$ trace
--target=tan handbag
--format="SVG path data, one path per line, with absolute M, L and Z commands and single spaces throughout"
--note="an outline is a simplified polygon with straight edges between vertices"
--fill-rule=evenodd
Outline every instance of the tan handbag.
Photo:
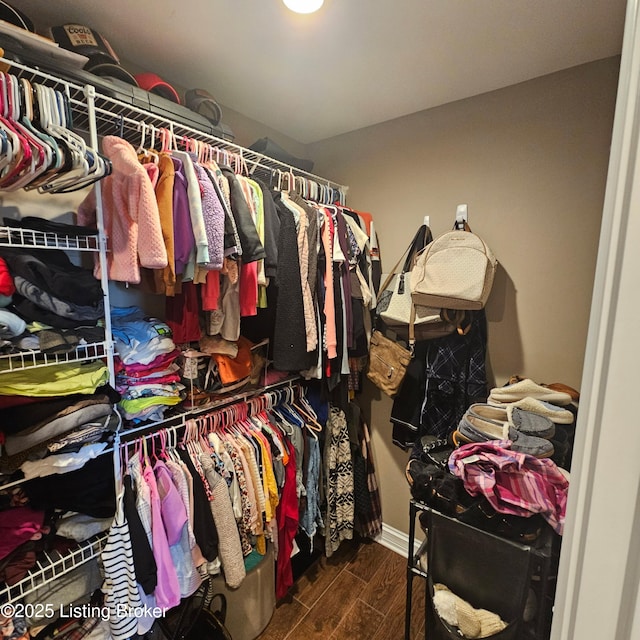
M 404 379 L 407 368 L 412 358 L 412 353 L 400 344 L 386 337 L 382 332 L 375 330 L 372 334 L 370 342 L 367 376 L 378 388 L 390 397 L 394 397 L 398 392 Z
M 497 261 L 489 246 L 466 225 L 462 230 L 455 229 L 437 238 L 420 253 L 410 274 L 410 285 L 413 302 L 418 305 L 458 310 L 479 310 L 485 306 L 491 290 L 497 265 Z
M 400 344 L 388 338 L 381 332 L 377 330 L 373 331 L 370 342 L 367 376 L 378 388 L 391 397 L 397 395 L 406 374 L 407 368 L 414 354 L 415 344 L 415 333 L 414 329 L 415 313 L 415 306 L 413 306 L 410 314 L 409 331 L 409 348 L 407 349 Z

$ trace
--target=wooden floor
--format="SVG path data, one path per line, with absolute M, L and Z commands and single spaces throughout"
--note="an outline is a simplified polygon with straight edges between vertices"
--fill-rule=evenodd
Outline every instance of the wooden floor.
M 271 621 L 258 640 L 403 640 L 406 585 L 406 559 L 376 542 L 343 542 L 338 551 L 330 558 L 321 557 L 301 576 L 284 599 L 279 602 Z M 417 577 L 414 581 L 412 615 L 412 640 L 424 637 L 424 580 Z

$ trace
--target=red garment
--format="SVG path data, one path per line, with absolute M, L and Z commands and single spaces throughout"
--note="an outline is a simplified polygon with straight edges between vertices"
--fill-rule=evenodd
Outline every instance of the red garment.
M 212 270 L 207 272 L 205 284 L 201 285 L 202 311 L 214 311 L 218 309 L 218 304 L 220 293 L 220 272 Z
M 0 295 L 8 296 L 12 296 L 15 291 L 15 287 L 12 276 L 9 271 L 6 263 L 4 259 L 0 257 Z
M 182 282 L 182 291 L 174 296 L 166 298 L 166 312 L 165 321 L 172 331 L 173 339 L 176 344 L 183 344 L 200 340 L 199 307 L 198 294 L 196 286 L 193 282 Z
M 38 403 L 39 402 L 47 402 L 52 400 L 52 397 L 38 397 L 24 396 L 4 395 L 0 395 L 0 409 L 10 408 L 15 406 Z
M 276 569 L 276 598 L 279 599 L 285 596 L 288 590 L 294 584 L 291 557 L 294 540 L 298 527 L 299 514 L 296 487 L 296 471 L 295 450 L 290 441 L 284 439 L 289 455 L 289 460 L 285 467 L 285 482 L 276 512 L 276 517 L 278 525 L 278 555 Z
M 151 384 L 165 385 L 180 381 L 180 376 L 176 373 L 171 373 L 163 376 L 153 377 L 142 377 L 138 378 L 132 377 L 125 377 L 122 379 L 119 378 L 119 382 L 125 383 L 128 387 L 132 387 Z

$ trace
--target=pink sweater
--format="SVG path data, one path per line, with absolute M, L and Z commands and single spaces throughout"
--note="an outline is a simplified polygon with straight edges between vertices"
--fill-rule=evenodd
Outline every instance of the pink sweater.
M 109 251 L 107 259 L 109 279 L 133 283 L 140 283 L 140 266 L 156 269 L 167 267 L 167 254 L 163 239 L 157 203 L 151 180 L 146 170 L 139 162 L 134 148 L 123 139 L 113 136 L 106 136 L 103 140 L 103 151 L 113 164 L 113 173 L 101 181 L 104 222 Z M 78 211 L 78 224 L 96 228 L 96 201 L 95 188 L 90 193 L 80 205 Z M 99 264 L 96 260 L 95 275 L 100 278 Z

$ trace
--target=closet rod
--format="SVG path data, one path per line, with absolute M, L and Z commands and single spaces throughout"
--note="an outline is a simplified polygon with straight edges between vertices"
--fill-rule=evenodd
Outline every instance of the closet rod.
M 181 409 L 179 414 L 170 417 L 163 420 L 120 431 L 121 442 L 125 443 L 135 439 L 130 437 L 145 432 L 157 431 L 167 428 L 181 428 L 185 426 L 187 420 L 199 417 L 234 404 L 242 400 L 258 397 L 263 393 L 288 388 L 293 388 L 302 380 L 298 375 L 261 388 L 249 390 L 224 398 L 217 402 L 193 409 Z M 25 477 L 0 485 L 0 490 L 5 490 L 29 482 Z M 113 446 L 101 451 L 100 456 L 113 452 Z
M 125 139 L 135 147 L 139 144 L 142 135 L 139 121 L 123 115 L 115 116 L 110 112 L 101 108 L 95 108 L 103 135 L 116 135 Z M 205 134 L 198 132 L 191 137 L 182 135 L 173 134 L 177 142 L 186 143 L 191 140 L 195 140 L 221 152 L 229 154 L 233 160 L 239 160 L 241 164 L 245 166 L 249 175 L 253 175 L 256 169 L 260 169 L 271 177 L 274 171 L 280 171 L 281 176 L 290 176 L 289 171 L 283 172 L 279 169 L 259 160 L 253 160 L 247 157 L 248 152 L 244 151 L 242 155 L 219 146 L 218 142 L 212 142 Z M 323 187 L 328 187 L 332 190 L 341 193 L 340 200 L 342 204 L 346 203 L 345 187 L 321 178 L 305 178 L 304 179 L 312 181 L 319 186 L 318 192 Z M 335 200 L 331 200 L 323 204 L 333 204 Z M 294 179 L 300 179 L 300 175 L 294 175 Z M 271 163 L 275 162 L 269 158 Z M 148 127 L 148 123 L 143 123 Z
M 180 428 L 185 426 L 187 420 L 203 416 L 241 401 L 257 397 L 269 391 L 275 391 L 288 388 L 292 388 L 300 382 L 300 378 L 297 376 L 258 389 L 254 389 L 239 393 L 224 399 L 218 402 L 194 409 L 186 410 L 178 416 L 174 416 L 164 420 L 121 431 L 121 442 L 125 443 L 135 439 L 130 436 L 148 431 L 150 433 L 154 430 L 160 430 L 166 428 Z M 101 455 L 114 450 L 112 448 L 103 451 Z
M 157 129 L 164 128 L 183 138 L 191 138 L 209 143 L 229 152 L 239 155 L 252 165 L 258 163 L 268 170 L 276 170 L 304 177 L 339 191 L 345 199 L 348 187 L 259 153 L 213 135 L 149 112 L 141 108 L 102 94 L 95 91 L 95 107 L 110 116 L 109 122 L 113 125 L 116 118 L 126 117 L 137 123 L 142 119 Z M 30 80 L 42 83 L 64 92 L 75 107 L 86 107 L 85 94 L 85 87 L 57 77 L 19 62 L 0 57 L 0 61 L 5 62 L 10 68 L 9 73 L 22 77 L 26 74 L 31 74 Z M 79 109 L 74 112 L 74 126 L 86 119 L 83 129 L 89 130 L 88 115 Z M 99 130 L 98 135 L 106 135 L 104 131 Z M 16 69 L 22 70 L 22 74 L 15 73 Z
M 222 404 L 208 411 L 199 413 L 195 415 L 185 416 L 186 420 L 179 424 L 164 426 L 158 429 L 142 433 L 138 433 L 135 438 L 120 441 L 120 447 L 136 443 L 137 441 L 153 437 L 163 432 L 170 431 L 177 433 L 179 430 L 187 427 L 187 421 L 205 418 L 234 406 L 239 400 Z M 292 390 L 301 389 L 300 385 L 289 385 L 281 388 L 271 390 L 277 393 L 289 388 Z M 255 395 L 245 398 L 249 402 L 254 399 L 257 399 L 269 391 L 262 391 Z M 114 447 L 101 451 L 101 455 L 113 452 Z M 285 401 L 285 396 L 277 402 L 279 404 Z M 132 433 L 128 431 L 128 436 Z
M 15 75 L 19 75 L 13 72 L 13 68 L 18 68 L 24 72 L 32 74 L 34 80 L 58 90 L 63 90 L 66 95 L 71 99 L 75 99 L 80 103 L 84 103 L 84 91 L 83 86 L 60 78 L 24 64 L 4 57 L 0 57 L 1 61 L 10 67 L 8 73 Z
M 101 116 L 101 124 L 111 126 L 111 134 L 116 134 L 122 124 L 133 125 L 128 129 L 139 138 L 141 118 L 144 123 L 152 126 L 157 130 L 164 128 L 169 130 L 180 139 L 195 139 L 239 156 L 252 166 L 259 166 L 269 171 L 278 170 L 307 178 L 319 184 L 328 186 L 342 193 L 345 198 L 348 190 L 346 186 L 292 166 L 218 137 L 155 115 L 135 106 L 124 103 L 113 98 L 96 93 L 96 110 Z

